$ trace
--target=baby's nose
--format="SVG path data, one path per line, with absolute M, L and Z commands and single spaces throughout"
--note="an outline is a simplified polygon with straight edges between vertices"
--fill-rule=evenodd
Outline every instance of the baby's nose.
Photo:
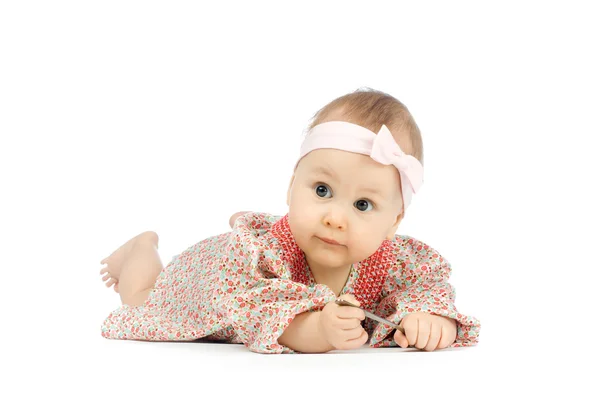
M 339 213 L 335 214 L 330 212 L 325 217 L 324 222 L 326 226 L 331 227 L 335 229 L 344 230 L 346 229 L 346 222 L 344 217 L 340 214 Z

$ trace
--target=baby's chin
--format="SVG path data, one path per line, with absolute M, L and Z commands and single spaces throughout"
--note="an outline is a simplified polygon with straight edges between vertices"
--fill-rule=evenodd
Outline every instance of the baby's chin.
M 317 245 L 308 246 L 304 252 L 308 261 L 319 265 L 326 268 L 332 268 L 347 267 L 355 262 L 349 256 L 347 248 L 344 246 L 337 247 L 323 246 L 317 244 Z

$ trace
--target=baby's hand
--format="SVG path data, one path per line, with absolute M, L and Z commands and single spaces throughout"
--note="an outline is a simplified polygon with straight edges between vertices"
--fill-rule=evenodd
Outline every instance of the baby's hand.
M 405 334 L 397 330 L 394 336 L 395 342 L 401 347 L 406 348 L 410 345 L 414 345 L 418 349 L 429 351 L 445 348 L 455 342 L 457 333 L 456 321 L 450 318 L 438 316 L 423 312 L 418 312 L 407 315 L 402 321 L 400 325 L 405 330 Z
M 339 350 L 346 350 L 358 348 L 365 344 L 368 339 L 368 335 L 361 325 L 361 321 L 365 319 L 364 311 L 358 308 L 338 305 L 333 302 L 329 302 L 320 313 L 319 323 L 319 327 L 323 335 L 330 345 Z M 357 305 L 361 305 L 352 295 L 343 295 L 340 298 Z

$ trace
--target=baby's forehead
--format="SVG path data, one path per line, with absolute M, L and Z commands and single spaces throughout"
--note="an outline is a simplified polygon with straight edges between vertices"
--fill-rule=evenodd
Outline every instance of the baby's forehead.
M 304 172 L 311 177 L 327 177 L 339 183 L 343 183 L 347 187 L 367 187 L 380 188 L 382 193 L 393 194 L 394 190 L 400 187 L 400 181 L 396 168 L 390 165 L 383 165 L 375 161 L 368 156 L 335 149 L 319 149 L 311 152 L 301 162 Z

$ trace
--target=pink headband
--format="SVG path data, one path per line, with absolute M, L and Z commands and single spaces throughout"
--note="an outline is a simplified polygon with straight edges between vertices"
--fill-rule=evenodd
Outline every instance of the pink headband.
M 359 125 L 341 121 L 332 121 L 319 124 L 309 131 L 302 145 L 299 160 L 311 151 L 324 148 L 337 149 L 370 156 L 373 160 L 384 165 L 394 165 L 400 174 L 404 207 L 405 211 L 411 201 L 412 194 L 417 192 L 423 183 L 423 168 L 420 162 L 414 157 L 404 153 L 394 139 L 388 128 L 384 124 L 377 134 Z

